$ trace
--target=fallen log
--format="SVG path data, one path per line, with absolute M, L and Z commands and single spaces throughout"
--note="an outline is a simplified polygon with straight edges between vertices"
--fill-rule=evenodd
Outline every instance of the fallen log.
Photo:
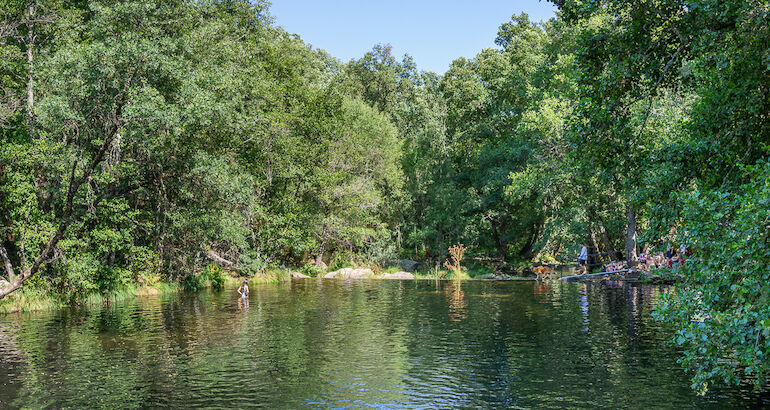
M 232 268 L 235 264 L 235 263 L 226 259 L 225 259 L 212 250 L 208 250 L 205 255 L 210 259 L 214 261 L 214 262 L 227 268 Z

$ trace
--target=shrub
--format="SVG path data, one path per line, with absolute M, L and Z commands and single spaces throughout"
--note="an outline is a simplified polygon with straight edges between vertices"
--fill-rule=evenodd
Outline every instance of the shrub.
M 341 257 L 337 257 L 334 261 L 329 268 L 330 271 L 334 271 L 345 268 L 353 267 L 353 264 L 350 258 Z
M 713 382 L 736 386 L 745 381 L 753 383 L 756 388 L 766 388 L 770 375 L 770 297 L 770 250 L 770 163 L 747 167 L 747 174 L 752 177 L 749 183 L 734 189 L 692 193 L 686 200 L 682 215 L 683 224 L 679 240 L 692 245 L 698 254 L 689 258 L 683 268 L 682 281 L 677 284 L 677 291 L 662 296 L 654 317 L 672 324 L 677 330 L 675 342 L 683 349 L 682 365 L 692 372 L 693 388 L 704 393 Z
M 240 255 L 240 263 L 238 266 L 238 274 L 245 277 L 247 276 L 251 276 L 257 272 L 261 272 L 266 270 L 268 266 L 264 259 L 262 258 L 254 252 L 248 252 Z
M 200 290 L 203 286 L 202 285 L 201 274 L 194 273 L 187 276 L 182 282 L 183 288 L 188 291 L 196 292 Z
M 217 289 L 222 289 L 224 286 L 225 277 L 224 277 L 222 269 L 218 266 L 213 264 L 209 264 L 205 270 L 207 275 L 210 281 L 212 288 Z
M 311 263 L 309 263 L 304 265 L 300 268 L 300 272 L 304 274 L 312 277 L 316 277 L 324 271 L 322 268 L 318 267 Z
M 458 279 L 462 277 L 461 273 L 462 273 L 461 261 L 463 260 L 463 257 L 466 250 L 465 246 L 461 242 L 448 248 L 450 255 L 450 259 L 447 259 L 444 263 L 444 267 L 453 272 L 453 278 Z

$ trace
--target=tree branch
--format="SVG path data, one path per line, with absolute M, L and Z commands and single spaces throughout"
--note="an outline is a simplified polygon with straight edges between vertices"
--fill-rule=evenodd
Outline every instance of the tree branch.
M 15 280 L 15 273 L 13 267 L 9 258 L 6 250 L 4 246 L 0 242 L 0 256 L 3 260 L 6 273 L 8 277 L 9 282 Z
M 22 270 L 26 269 L 27 262 L 25 250 L 26 234 L 28 228 L 30 215 L 32 207 L 30 202 L 28 203 L 26 216 L 23 229 L 20 240 L 20 250 L 21 268 Z

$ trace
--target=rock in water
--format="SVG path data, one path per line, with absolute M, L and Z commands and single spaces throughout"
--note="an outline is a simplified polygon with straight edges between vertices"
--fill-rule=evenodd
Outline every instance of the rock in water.
M 422 263 L 412 260 L 404 259 L 399 261 L 399 265 L 404 271 L 409 272 L 413 272 L 422 268 Z
M 290 272 L 292 273 L 290 275 L 292 279 L 301 279 L 310 278 L 310 276 L 297 272 Z
M 381 279 L 403 279 L 410 280 L 415 279 L 414 275 L 411 273 L 401 271 L 403 272 L 398 272 L 390 274 L 384 274 Z
M 371 278 L 374 276 L 374 272 L 370 269 L 343 268 L 337 271 L 327 273 L 323 278 L 332 279 L 358 279 Z

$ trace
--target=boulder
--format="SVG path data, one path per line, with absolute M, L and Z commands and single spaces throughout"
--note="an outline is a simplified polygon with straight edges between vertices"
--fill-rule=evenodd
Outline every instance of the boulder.
M 328 273 L 324 275 L 324 278 L 329 279 L 358 279 L 371 278 L 374 276 L 374 272 L 370 269 L 343 268 L 339 270 Z
M 401 271 L 403 272 L 397 272 L 390 274 L 384 274 L 381 279 L 403 279 L 410 280 L 415 279 L 414 275 L 411 273 Z
M 413 272 L 416 270 L 422 269 L 423 265 L 422 263 L 417 261 L 405 259 L 399 261 L 399 265 L 404 271 L 409 272 Z
M 333 279 L 338 278 L 337 276 L 339 273 L 339 271 L 333 271 L 335 272 L 330 272 L 326 273 L 323 277 L 325 279 Z
M 310 278 L 310 276 L 297 272 L 291 272 L 290 275 L 292 279 L 303 279 Z

